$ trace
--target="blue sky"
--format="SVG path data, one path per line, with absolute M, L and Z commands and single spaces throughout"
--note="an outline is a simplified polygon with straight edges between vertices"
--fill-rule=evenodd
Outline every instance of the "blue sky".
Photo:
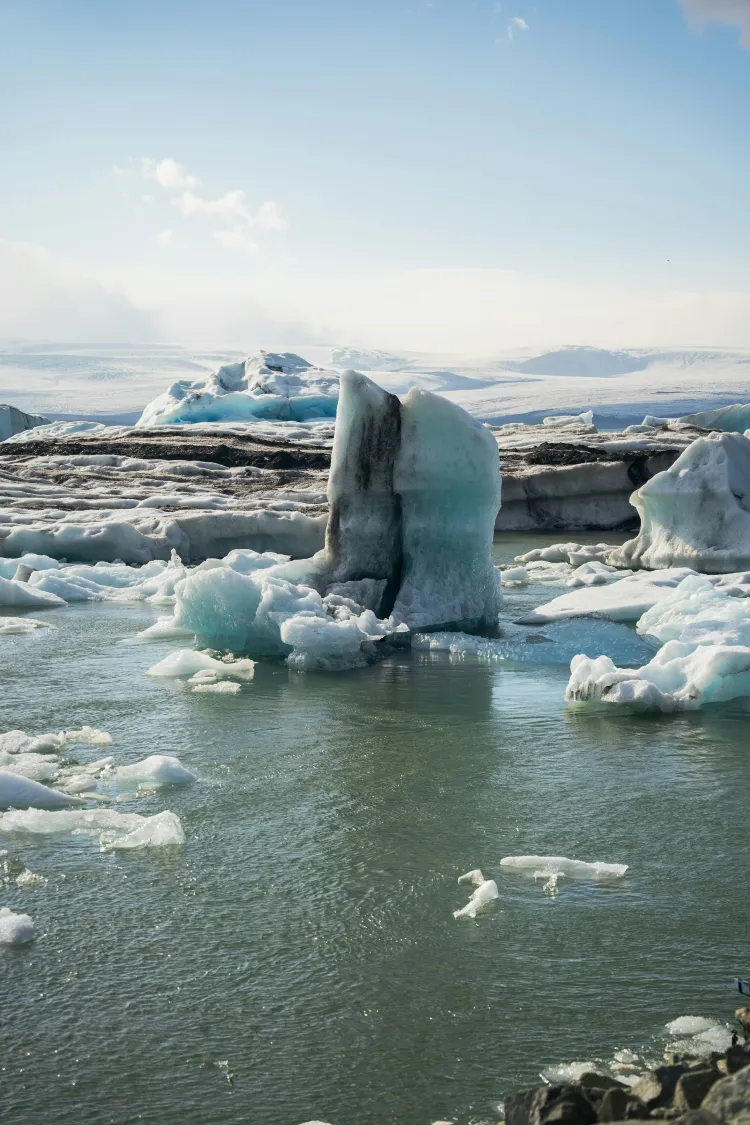
M 259 332 L 390 346 L 470 350 L 548 342 L 713 343 L 750 343 L 750 49 L 750 0 L 270 0 L 131 0 L 126 4 L 76 0 L 0 0 L 0 234 L 5 246 L 0 262 L 24 333 L 44 335 L 54 325 L 54 283 L 85 298 L 92 278 L 156 315 L 164 332 L 240 337 Z

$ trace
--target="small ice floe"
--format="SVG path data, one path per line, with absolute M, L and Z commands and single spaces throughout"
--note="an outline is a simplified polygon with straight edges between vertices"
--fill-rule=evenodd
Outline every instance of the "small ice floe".
M 668 1050 L 687 1055 L 707 1056 L 714 1052 L 724 1052 L 732 1045 L 732 1030 L 727 1024 L 715 1019 L 693 1016 L 682 1016 L 668 1023 L 664 1030 L 669 1037 Z
M 34 924 L 30 916 L 26 914 L 17 914 L 6 908 L 0 908 L 0 944 L 17 945 L 24 944 L 34 939 L 36 935 Z
M 481 872 L 477 869 L 458 879 L 459 883 L 465 882 L 474 883 L 476 887 L 467 904 L 462 908 L 453 912 L 453 918 L 466 917 L 475 918 L 478 910 L 494 899 L 500 898 L 496 883 L 492 880 L 484 880 Z
M 17 887 L 24 889 L 43 885 L 47 883 L 47 878 L 26 868 L 24 868 L 15 878 L 15 883 Z
M 177 757 L 168 755 L 160 755 L 156 754 L 147 757 L 131 765 L 118 767 L 116 771 L 117 782 L 126 782 L 146 783 L 157 786 L 193 783 L 196 779 L 194 774 L 183 765 Z
M 148 817 L 133 813 L 125 813 L 110 809 L 80 809 L 53 811 L 30 809 L 0 813 L 0 833 L 38 835 L 69 834 L 99 836 L 102 847 L 126 850 L 145 847 L 182 845 L 185 839 L 179 818 L 168 810 Z
M 48 623 L 33 618 L 0 616 L 0 636 L 7 635 L 25 635 L 34 632 L 40 628 L 53 628 Z
M 525 567 L 521 566 L 511 566 L 501 570 L 502 585 L 515 585 L 526 584 L 531 581 L 529 573 Z
M 241 688 L 240 684 L 235 681 L 203 679 L 196 681 L 196 677 L 192 677 L 189 682 L 192 684 L 191 691 L 193 693 L 230 694 L 236 694 L 240 692 Z
M 536 880 L 544 879 L 545 883 L 542 889 L 553 897 L 557 894 L 559 879 L 587 879 L 602 880 L 622 878 L 628 869 L 628 865 L 607 863 L 599 861 L 591 863 L 557 856 L 545 856 L 531 855 L 503 857 L 500 862 L 501 867 L 531 875 Z
M 168 809 L 158 814 L 143 819 L 141 826 L 117 838 L 103 841 L 103 846 L 109 849 L 118 850 L 129 850 L 149 847 L 180 846 L 185 843 L 185 835 L 179 818 Z
M 248 681 L 254 677 L 255 662 L 249 659 L 238 659 L 230 661 L 218 660 L 200 651 L 189 649 L 183 649 L 172 653 L 162 660 L 148 669 L 146 674 L 153 678 L 182 678 L 195 677 L 197 673 L 212 672 L 215 680 L 226 679 Z

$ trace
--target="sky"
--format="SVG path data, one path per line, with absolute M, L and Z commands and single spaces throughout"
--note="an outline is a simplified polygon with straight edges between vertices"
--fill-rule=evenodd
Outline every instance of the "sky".
M 159 338 L 229 347 L 331 344 L 473 354 L 558 345 L 750 347 L 750 0 L 248 0 L 0 0 L 0 335 L 35 340 L 135 340 Z

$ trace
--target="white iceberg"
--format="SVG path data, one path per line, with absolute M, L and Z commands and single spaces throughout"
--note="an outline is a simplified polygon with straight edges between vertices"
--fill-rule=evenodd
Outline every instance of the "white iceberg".
M 641 519 L 640 533 L 621 547 L 610 551 L 607 560 L 617 566 L 653 569 L 685 566 L 708 573 L 727 573 L 750 568 L 750 438 L 736 433 L 719 433 L 698 439 L 685 449 L 669 470 L 658 473 L 632 495 L 631 500 Z
M 0 911 L 0 944 L 19 945 L 33 940 L 36 935 L 33 921 L 29 915 L 15 913 L 8 908 L 2 907 Z
M 107 847 L 114 850 L 134 850 L 149 847 L 171 847 L 184 845 L 185 835 L 179 818 L 168 809 L 158 814 L 142 819 L 143 823 L 125 834 L 107 841 Z
M 42 609 L 53 608 L 67 605 L 65 600 L 54 593 L 34 588 L 27 583 L 13 579 L 7 579 L 0 577 L 0 606 Z
M 339 379 L 335 372 L 314 367 L 301 357 L 292 353 L 279 354 L 262 351 L 257 355 L 238 363 L 224 365 L 206 379 L 196 381 L 182 380 L 171 385 L 166 392 L 147 405 L 136 425 L 142 428 L 180 423 L 249 421 L 255 419 L 269 419 L 302 422 L 314 419 L 330 419 L 336 415 Z

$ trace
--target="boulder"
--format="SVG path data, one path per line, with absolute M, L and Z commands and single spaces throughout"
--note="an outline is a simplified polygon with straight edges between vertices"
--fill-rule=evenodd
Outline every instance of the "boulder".
M 698 1109 L 711 1088 L 720 1078 L 719 1072 L 714 1067 L 703 1067 L 690 1070 L 679 1078 L 676 1085 L 674 1099 L 674 1107 L 682 1112 Z
M 648 1110 L 642 1101 L 628 1090 L 618 1087 L 612 1087 L 606 1090 L 598 1110 L 597 1122 L 618 1122 L 626 1120 L 643 1119 L 648 1117 Z
M 578 1086 L 564 1085 L 552 1085 L 526 1091 L 513 1095 L 505 1101 L 505 1125 L 593 1125 L 597 1120 L 597 1112 L 594 1102 L 601 1099 L 593 1099 Z
M 711 1112 L 721 1125 L 750 1125 L 750 1066 L 715 1083 L 708 1093 L 702 1104 L 701 1109 Z
M 677 1083 L 680 1078 L 688 1069 L 685 1065 L 676 1064 L 659 1067 L 652 1071 L 647 1072 L 632 1089 L 633 1093 L 645 1103 L 649 1110 L 653 1110 L 659 1107 L 666 1107 L 672 1104 Z

